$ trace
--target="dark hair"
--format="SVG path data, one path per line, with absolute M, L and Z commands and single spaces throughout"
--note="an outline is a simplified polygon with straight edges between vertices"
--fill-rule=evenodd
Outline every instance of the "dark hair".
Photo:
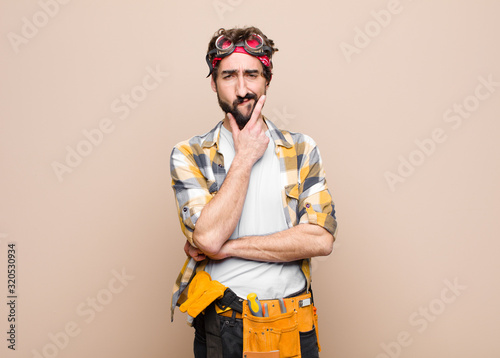
M 272 75 L 272 71 L 273 65 L 271 59 L 272 54 L 273 54 L 279 50 L 274 45 L 274 41 L 268 38 L 259 28 L 253 27 L 237 28 L 227 29 L 221 28 L 216 32 L 210 41 L 208 47 L 207 53 L 215 48 L 215 42 L 219 36 L 224 35 L 230 39 L 234 43 L 238 42 L 243 41 L 248 38 L 253 34 L 257 34 L 261 36 L 264 40 L 264 44 L 270 47 L 272 51 L 270 58 L 270 67 L 269 67 L 263 65 L 263 75 L 269 85 Z M 213 79 L 215 82 L 217 79 L 220 60 L 215 66 L 212 73 Z M 211 55 L 209 59 L 211 63 L 215 55 Z

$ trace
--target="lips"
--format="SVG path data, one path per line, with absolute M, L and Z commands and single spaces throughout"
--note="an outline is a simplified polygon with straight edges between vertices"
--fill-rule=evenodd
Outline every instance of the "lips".
M 241 102 L 237 104 L 239 105 L 243 105 L 247 104 L 252 100 L 250 99 L 246 99 Z

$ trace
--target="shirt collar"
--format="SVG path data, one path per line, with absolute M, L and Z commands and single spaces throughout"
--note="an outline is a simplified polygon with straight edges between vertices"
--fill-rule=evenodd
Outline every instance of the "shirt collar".
M 283 146 L 287 148 L 291 148 L 293 146 L 290 142 L 280 130 L 270 120 L 263 116 L 264 119 L 269 129 L 270 134 L 272 138 L 276 145 Z M 222 124 L 221 120 L 210 132 L 208 132 L 202 144 L 202 148 L 207 148 L 211 147 L 215 145 L 218 150 L 219 146 L 220 134 Z
M 265 117 L 264 118 L 269 129 L 270 134 L 272 138 L 276 145 L 283 146 L 287 148 L 291 148 L 293 146 L 292 145 L 287 139 L 280 129 L 279 129 L 274 125 L 275 124 Z
M 207 133 L 205 138 L 201 144 L 202 148 L 207 148 L 211 147 L 215 145 L 217 149 L 218 147 L 219 140 L 220 134 L 220 130 L 222 125 L 222 121 L 220 121 L 211 131 Z

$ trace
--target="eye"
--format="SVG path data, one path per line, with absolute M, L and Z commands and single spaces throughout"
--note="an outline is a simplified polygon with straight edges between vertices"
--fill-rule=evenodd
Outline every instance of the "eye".
M 227 74 L 223 75 L 222 79 L 223 78 L 224 79 L 230 79 L 236 75 L 232 73 Z

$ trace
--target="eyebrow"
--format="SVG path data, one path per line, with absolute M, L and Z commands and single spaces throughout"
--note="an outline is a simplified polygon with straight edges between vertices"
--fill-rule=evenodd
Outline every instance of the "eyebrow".
M 232 70 L 225 70 L 221 71 L 221 75 L 230 75 L 234 74 L 238 72 L 238 70 L 234 69 L 230 69 Z M 243 71 L 245 72 L 243 73 L 248 74 L 258 74 L 261 72 L 257 69 L 247 69 Z

